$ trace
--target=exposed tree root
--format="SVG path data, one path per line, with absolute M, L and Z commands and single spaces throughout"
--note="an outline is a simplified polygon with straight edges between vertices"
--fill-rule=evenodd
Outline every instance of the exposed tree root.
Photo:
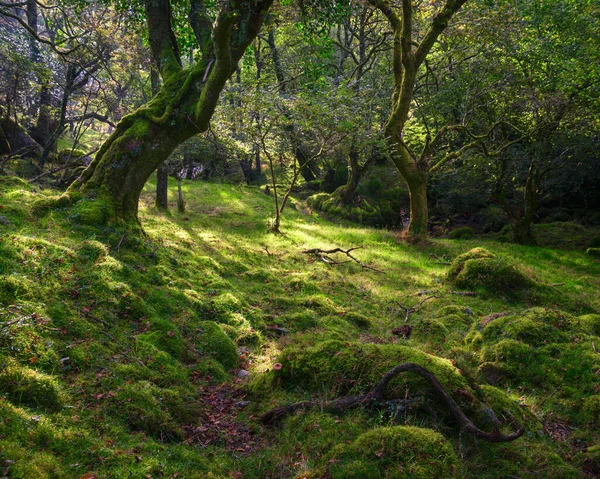
M 350 253 L 356 250 L 362 249 L 362 246 L 358 247 L 355 247 L 344 250 L 340 248 L 336 248 L 328 250 L 324 250 L 317 248 L 306 250 L 302 252 L 305 254 L 311 254 L 316 256 L 329 265 L 337 265 L 346 263 L 350 262 L 354 262 L 360 265 L 364 269 L 371 270 L 380 273 L 384 273 L 384 272 L 373 267 L 366 265 L 359 260 Z M 342 253 L 351 259 L 350 260 L 344 261 L 339 261 L 329 256 L 336 253 Z
M 414 372 L 427 380 L 452 415 L 461 425 L 462 430 L 480 439 L 493 443 L 507 442 L 515 440 L 522 436 L 525 429 L 513 418 L 514 425 L 517 429 L 514 433 L 507 435 L 502 434 L 499 429 L 500 423 L 493 411 L 488 408 L 488 412 L 493 422 L 493 429 L 489 432 L 482 431 L 465 415 L 458 405 L 448 394 L 433 373 L 423 367 L 413 363 L 404 363 L 395 367 L 386 373 L 378 384 L 369 393 L 358 396 L 349 396 L 323 403 L 312 401 L 304 401 L 287 406 L 273 409 L 263 414 L 259 420 L 266 425 L 273 425 L 287 416 L 299 410 L 319 407 L 326 411 L 340 413 L 358 406 L 372 406 L 391 403 L 396 403 L 400 406 L 408 408 L 411 404 L 411 400 L 400 400 L 384 401 L 384 393 L 389 383 L 397 376 L 405 372 Z

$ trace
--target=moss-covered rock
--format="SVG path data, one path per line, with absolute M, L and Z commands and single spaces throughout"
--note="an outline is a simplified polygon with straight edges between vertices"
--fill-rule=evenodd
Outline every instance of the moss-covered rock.
M 0 304 L 8 305 L 13 303 L 19 299 L 26 299 L 31 298 L 35 289 L 34 284 L 27 278 L 20 275 L 13 274 L 9 275 L 0 275 Z
M 542 308 L 533 308 L 519 314 L 500 317 L 490 322 L 483 328 L 483 337 L 486 342 L 503 339 L 513 339 L 534 346 L 539 346 L 547 344 L 568 342 L 571 337 L 569 333 L 573 332 L 577 327 L 575 320 L 570 314 L 561 311 Z
M 78 252 L 79 257 L 85 261 L 89 261 L 93 262 L 104 257 L 108 256 L 109 252 L 108 247 L 104 244 L 98 241 L 94 240 L 84 240 Z
M 169 412 L 167 405 L 169 395 L 173 397 L 173 392 L 158 387 L 147 381 L 138 381 L 131 384 L 126 384 L 116 393 L 116 401 L 109 406 L 115 414 L 120 415 L 133 431 L 144 431 L 153 436 L 168 441 L 178 440 L 182 438 L 182 431 Z
M 596 395 L 585 398 L 583 406 L 583 411 L 590 420 L 595 422 L 597 427 L 600 427 L 600 395 Z
M 515 265 L 505 258 L 497 257 L 483 248 L 477 248 L 457 257 L 452 263 L 446 276 L 452 284 L 461 289 L 484 289 L 493 292 L 518 292 L 531 287 L 536 283 L 532 280 Z
M 365 392 L 379 381 L 383 374 L 397 365 L 406 362 L 413 362 L 427 368 L 434 373 L 445 387 L 452 389 L 468 387 L 465 379 L 449 360 L 430 355 L 410 347 L 393 344 L 377 344 L 329 340 L 307 347 L 301 344 L 285 349 L 277 361 L 282 364 L 281 370 L 275 372 L 276 377 L 280 379 L 284 386 L 299 387 L 316 392 L 334 389 L 341 394 L 352 392 Z M 393 383 L 392 393 L 403 393 L 407 384 L 416 389 L 428 388 L 428 384 L 417 375 L 406 373 Z
M 198 325 L 197 333 L 195 337 L 195 346 L 199 353 L 210 358 L 216 359 L 220 363 L 227 369 L 235 368 L 238 363 L 238 357 L 235 344 L 223 331 L 216 322 L 209 321 L 200 321 Z
M 420 342 L 443 342 L 447 337 L 449 332 L 445 325 L 440 320 L 424 318 L 415 322 L 413 326 L 411 338 Z
M 473 230 L 467 226 L 457 228 L 449 232 L 448 237 L 450 239 L 465 240 L 472 239 L 474 236 Z
M 409 479 L 449 478 L 455 476 L 455 467 L 458 461 L 451 444 L 440 434 L 430 429 L 406 426 L 395 426 L 375 429 L 359 436 L 353 443 L 336 446 L 327 457 L 326 475 L 321 476 L 336 479 Z
M 70 218 L 73 223 L 80 225 L 101 226 L 107 224 L 112 211 L 108 201 L 100 198 L 84 198 L 73 205 L 70 210 L 71 213 Z
M 58 383 L 54 377 L 39 372 L 26 366 L 21 365 L 13 358 L 0 355 L 0 394 L 4 394 L 12 402 L 18 405 L 22 404 L 30 406 L 45 408 L 53 410 L 59 409 L 62 405 L 62 395 L 59 388 Z

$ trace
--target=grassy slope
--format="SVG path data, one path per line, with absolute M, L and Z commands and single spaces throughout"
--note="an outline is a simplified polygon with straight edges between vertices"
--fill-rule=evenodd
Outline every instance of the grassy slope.
M 43 194 L 23 183 L 0 178 L 0 213 L 11 222 L 0 226 L 0 469 L 11 478 L 80 477 L 89 472 L 101 477 L 327 477 L 391 477 L 431 477 L 433 469 L 463 477 L 580 477 L 600 466 L 585 449 L 600 440 L 596 430 L 600 416 L 600 362 L 598 330 L 576 317 L 600 311 L 600 263 L 580 252 L 514 246 L 507 243 L 437 240 L 424 247 L 407 246 L 392 232 L 332 224 L 306 211 L 301 203 L 285 212 L 282 235 L 268 234 L 265 223 L 273 205 L 258 189 L 201 183 L 185 184 L 188 213 L 167 215 L 154 212 L 151 183 L 141 200 L 140 215 L 148 238 L 139 238 L 114 229 L 82 225 L 87 205 L 38 217 L 30 207 Z M 310 397 L 331 398 L 349 391 L 363 391 L 388 365 L 403 359 L 422 360 L 443 373 L 442 383 L 485 399 L 500 414 L 510 411 L 528 426 L 525 437 L 508 445 L 487 445 L 461 435 L 433 398 L 428 412 L 414 410 L 394 419 L 384 412 L 355 411 L 338 417 L 314 411 L 289 418 L 278 429 L 263 430 L 254 418 L 273 406 Z M 445 260 L 481 245 L 497 255 L 509 257 L 540 284 L 562 284 L 535 288 L 527 293 L 504 291 L 468 297 L 455 295 L 445 280 Z M 411 429 L 402 429 L 401 445 L 415 443 L 414 453 L 387 464 L 381 457 L 396 457 L 385 427 L 397 423 L 435 429 L 447 438 L 452 447 L 425 453 L 440 437 L 424 439 Z M 532 305 L 567 311 L 569 329 L 527 318 L 544 335 L 538 344 L 510 329 Z M 351 262 L 332 267 L 301 253 L 305 249 L 362 246 L 355 256 L 385 273 L 370 272 Z M 424 289 L 438 295 L 409 317 L 414 333 L 409 341 L 392 335 L 390 329 L 406 323 L 398 302 L 408 307 L 419 305 Z M 483 317 L 498 312 L 516 313 L 499 331 L 480 327 Z M 501 372 L 497 387 L 484 386 L 481 363 L 493 364 Z M 408 382 L 397 388 L 427 395 L 423 384 Z M 268 333 L 272 324 L 291 331 L 279 340 Z M 355 459 L 371 447 L 373 454 L 366 465 Z M 250 380 L 239 379 L 237 368 L 250 370 Z M 243 399 L 251 401 L 244 409 L 233 404 Z M 477 408 L 466 401 L 465 406 L 477 418 Z M 380 427 L 381 436 L 361 434 Z M 271 370 L 276 361 L 284 365 L 280 372 Z M 382 440 L 386 447 L 362 443 Z M 437 356 L 429 358 L 406 346 Z

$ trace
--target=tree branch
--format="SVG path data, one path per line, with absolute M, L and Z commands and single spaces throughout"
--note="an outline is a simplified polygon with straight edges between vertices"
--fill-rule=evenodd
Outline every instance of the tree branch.
M 319 407 L 328 411 L 339 413 L 358 406 L 384 405 L 384 395 L 388 385 L 395 378 L 405 372 L 411 372 L 417 374 L 426 379 L 453 417 L 459 422 L 461 429 L 478 438 L 493 443 L 497 443 L 514 441 L 523 435 L 526 430 L 513 418 L 513 422 L 517 430 L 509 435 L 502 434 L 499 429 L 499 422 L 495 414 L 490 408 L 486 408 L 492 419 L 493 425 L 491 432 L 482 431 L 467 417 L 454 400 L 446 391 L 434 374 L 427 369 L 414 363 L 403 363 L 393 368 L 384 375 L 379 383 L 369 393 L 359 396 L 350 396 L 341 398 L 321 404 L 313 401 L 306 401 L 270 410 L 261 416 L 260 421 L 265 425 L 272 425 L 298 410 Z M 406 405 L 410 405 L 410 401 L 399 401 Z

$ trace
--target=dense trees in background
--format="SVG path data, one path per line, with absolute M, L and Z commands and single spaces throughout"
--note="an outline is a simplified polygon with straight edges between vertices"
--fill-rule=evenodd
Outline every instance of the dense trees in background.
M 147 179 L 160 165 L 157 207 L 167 208 L 167 175 L 265 185 L 272 190 L 312 196 L 308 203 L 331 214 L 382 226 L 407 226 L 409 238 L 417 241 L 461 223 L 493 232 L 510 223 L 512 240 L 533 244 L 532 222 L 550 220 L 600 221 L 596 213 L 600 205 L 599 68 L 600 6 L 584 0 L 494 2 L 455 0 L 429 2 L 373 0 L 274 2 L 263 0 L 213 2 L 152 0 L 133 2 L 16 2 L 0 1 L 0 97 L 0 168 L 39 181 L 53 178 L 64 188 L 84 166 L 88 168 L 67 190 L 72 202 L 83 196 L 97 198 L 109 220 L 136 221 L 138 197 Z

